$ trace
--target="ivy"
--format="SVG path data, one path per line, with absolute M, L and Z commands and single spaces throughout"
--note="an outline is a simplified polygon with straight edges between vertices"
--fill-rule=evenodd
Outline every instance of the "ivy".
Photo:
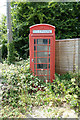
M 14 63 L 15 61 L 15 51 L 13 42 L 7 44 L 8 54 L 7 61 L 8 59 L 8 64 Z

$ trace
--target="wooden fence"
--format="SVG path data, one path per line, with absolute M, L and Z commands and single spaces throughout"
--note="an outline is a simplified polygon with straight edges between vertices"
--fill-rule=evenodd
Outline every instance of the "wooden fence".
M 75 38 L 77 39 L 68 39 L 60 40 L 56 40 L 56 42 L 55 46 L 56 44 L 55 49 L 55 72 L 61 74 L 71 71 L 73 72 L 79 70 L 80 70 L 80 38 Z
M 71 71 L 73 72 L 77 70 L 80 70 L 80 38 L 75 38 L 77 39 L 68 39 L 60 40 L 56 40 L 55 49 L 55 72 L 61 74 Z M 1 53 L 1 49 L 0 50 L 0 63 L 2 60 Z M 1 46 L 0 47 L 1 48 Z

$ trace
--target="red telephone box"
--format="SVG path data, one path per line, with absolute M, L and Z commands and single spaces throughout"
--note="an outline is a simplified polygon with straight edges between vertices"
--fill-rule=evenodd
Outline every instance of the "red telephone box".
M 32 71 L 34 74 L 34 75 L 38 76 L 38 78 L 45 81 L 46 80 L 51 81 L 51 83 L 53 78 L 54 80 L 55 68 L 55 27 L 51 25 L 47 24 L 37 24 L 30 27 L 29 41 L 30 55 L 30 67 Z

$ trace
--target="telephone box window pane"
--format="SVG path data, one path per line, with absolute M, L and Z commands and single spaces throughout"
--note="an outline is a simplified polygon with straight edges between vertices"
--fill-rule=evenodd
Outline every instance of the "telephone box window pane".
M 50 43 L 50 38 L 49 40 L 49 45 Z
M 37 58 L 37 63 L 47 63 L 47 58 Z
M 50 77 L 49 75 L 49 79 L 50 81 Z
M 37 46 L 37 51 L 47 51 L 48 50 L 48 46 Z
M 34 70 L 34 74 L 36 75 L 36 70 Z
M 48 52 L 37 52 L 37 57 L 47 57 L 48 56 Z
M 42 70 L 44 69 L 40 70 L 37 70 L 37 74 L 40 75 L 47 75 L 47 70 Z
M 43 44 L 43 39 L 37 39 L 37 44 Z
M 49 67 L 50 69 L 50 65 L 49 63 Z
M 34 52 L 34 57 L 36 57 L 36 52 Z
M 47 80 L 47 76 L 38 76 L 39 79 L 44 81 Z
M 36 69 L 36 64 L 34 64 L 34 69 Z
M 37 44 L 48 44 L 48 39 L 37 39 Z
M 43 44 L 48 44 L 48 39 L 43 39 Z
M 34 51 L 36 51 L 36 46 L 34 46 Z
M 34 38 L 34 44 L 36 44 L 36 40 Z
M 49 51 L 49 55 L 50 57 L 50 53 Z
M 50 45 L 49 47 L 49 52 L 50 50 Z
M 47 69 L 47 64 L 37 64 L 37 69 Z
M 50 57 L 49 59 L 49 64 L 50 62 Z
M 48 64 L 48 68 L 50 68 L 50 64 Z
M 50 69 L 49 71 L 49 76 L 50 74 Z
M 36 63 L 36 58 L 34 58 L 34 63 Z

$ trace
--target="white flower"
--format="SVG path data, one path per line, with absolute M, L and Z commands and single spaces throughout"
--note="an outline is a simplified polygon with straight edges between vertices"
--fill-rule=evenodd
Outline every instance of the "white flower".
M 75 97 L 73 98 L 78 98 L 78 96 L 76 95 L 72 95 Z
M 71 82 L 75 82 L 75 78 L 73 78 L 72 77 Z

